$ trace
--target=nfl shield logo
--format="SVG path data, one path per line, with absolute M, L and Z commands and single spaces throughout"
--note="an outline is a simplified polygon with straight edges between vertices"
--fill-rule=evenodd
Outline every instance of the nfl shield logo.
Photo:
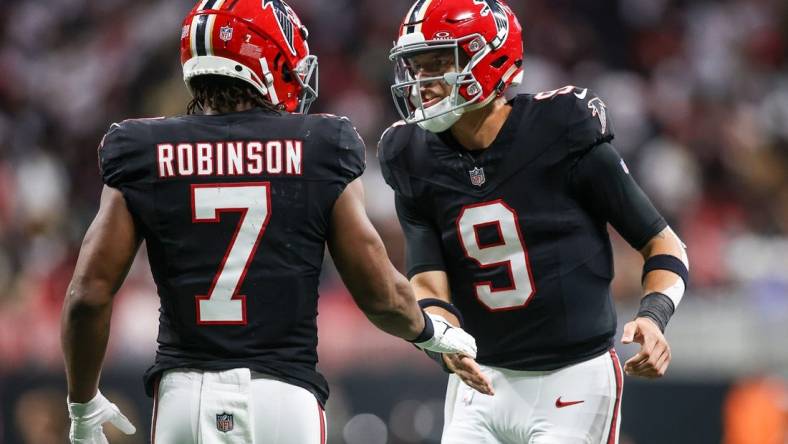
M 233 415 L 226 413 L 216 414 L 216 425 L 218 430 L 225 433 L 233 430 L 234 426 L 234 422 Z
M 227 25 L 220 28 L 220 39 L 225 42 L 229 42 L 232 38 L 233 34 L 233 29 L 231 26 Z
M 486 181 L 485 174 L 483 168 L 475 167 L 474 169 L 469 171 L 470 178 L 472 185 L 479 187 L 483 185 Z

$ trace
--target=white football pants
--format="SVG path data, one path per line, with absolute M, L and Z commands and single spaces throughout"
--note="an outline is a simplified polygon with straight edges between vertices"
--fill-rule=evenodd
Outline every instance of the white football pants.
M 613 349 L 589 360 L 553 371 L 517 371 L 494 367 L 481 366 L 483 372 L 490 378 L 495 391 L 495 396 L 483 395 L 468 387 L 455 375 L 450 375 L 445 406 L 445 422 L 441 444 L 617 444 L 620 421 L 620 410 L 623 381 L 622 369 Z
M 164 372 L 154 396 L 151 443 L 158 444 L 326 444 L 326 426 L 325 413 L 313 394 L 305 389 L 244 368 L 223 371 L 206 371 L 187 369 L 175 369 Z

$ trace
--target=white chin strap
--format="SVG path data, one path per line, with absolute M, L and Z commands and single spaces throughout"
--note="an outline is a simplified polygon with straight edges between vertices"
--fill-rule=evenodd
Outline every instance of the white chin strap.
M 426 119 L 417 123 L 421 128 L 434 133 L 444 132 L 460 119 L 464 112 L 478 109 L 487 105 L 498 96 L 492 94 L 484 101 L 468 104 L 464 97 L 458 95 L 458 107 L 453 108 L 451 104 L 452 100 L 452 95 L 446 97 L 434 105 L 426 109 L 426 113 L 420 109 L 416 109 L 414 113 L 414 119 Z
M 462 108 L 451 110 L 452 106 L 452 96 L 447 96 L 434 105 L 426 109 L 420 108 L 415 110 L 414 117 L 419 120 L 426 119 L 416 123 L 422 128 L 428 131 L 435 133 L 446 131 L 455 123 L 459 120 L 463 113 L 464 109 Z

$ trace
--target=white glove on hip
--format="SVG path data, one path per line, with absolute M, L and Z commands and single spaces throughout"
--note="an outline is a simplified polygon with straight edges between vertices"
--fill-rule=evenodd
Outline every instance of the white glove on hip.
M 415 345 L 424 350 L 440 353 L 461 354 L 475 359 L 477 351 L 475 339 L 461 328 L 452 326 L 446 319 L 439 315 L 426 313 L 425 321 L 429 320 L 433 323 L 434 332 L 432 337 L 422 342 L 416 342 Z
M 69 415 L 71 421 L 69 439 L 72 444 L 109 444 L 103 432 L 102 424 L 109 421 L 122 432 L 127 435 L 135 434 L 136 429 L 131 423 L 120 411 L 117 406 L 105 398 L 99 390 L 93 399 L 86 403 L 74 403 L 67 400 Z

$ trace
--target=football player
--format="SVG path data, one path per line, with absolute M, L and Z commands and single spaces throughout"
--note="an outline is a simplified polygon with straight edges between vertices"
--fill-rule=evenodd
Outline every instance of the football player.
M 305 112 L 316 97 L 317 64 L 306 43 L 307 32 L 292 9 L 280 0 L 201 0 L 185 19 L 181 35 L 181 58 L 185 80 L 194 97 L 186 117 L 128 120 L 111 126 L 98 151 L 104 184 L 99 211 L 86 235 L 63 309 L 62 340 L 67 369 L 71 443 L 106 443 L 101 424 L 109 421 L 125 433 L 134 433 L 134 426 L 97 389 L 108 337 L 113 297 L 123 280 L 142 241 L 146 241 L 151 269 L 161 301 L 158 347 L 155 363 L 144 376 L 147 393 L 155 399 L 151 441 L 158 443 L 238 443 L 325 444 L 326 434 L 323 406 L 329 393 L 326 381 L 316 368 L 318 282 L 326 244 L 357 304 L 377 327 L 427 350 L 475 356 L 474 339 L 438 316 L 419 309 L 409 282 L 390 264 L 381 241 L 365 214 L 360 176 L 365 168 L 365 145 L 347 119 L 328 115 L 306 116 Z
M 683 295 L 688 277 L 688 261 L 681 242 L 635 182 L 612 144 L 614 134 L 606 104 L 589 89 L 571 86 L 538 94 L 521 94 L 508 101 L 502 94 L 523 78 L 523 48 L 520 25 L 509 6 L 498 0 L 417 0 L 406 14 L 390 57 L 395 64 L 394 101 L 403 119 L 383 133 L 378 153 L 386 181 L 396 191 L 396 208 L 407 242 L 407 272 L 422 307 L 462 326 L 478 340 L 478 362 L 495 390 L 495 397 L 470 390 L 480 383 L 469 375 L 479 367 L 471 360 L 451 355 L 432 355 L 452 374 L 448 380 L 443 444 L 490 443 L 617 443 L 623 378 L 621 367 L 613 349 L 616 317 L 609 291 L 613 274 L 612 251 L 606 227 L 609 222 L 644 258 L 643 295 L 638 313 L 624 326 L 623 343 L 639 342 L 641 350 L 623 366 L 628 375 L 655 378 L 664 375 L 670 362 L 670 348 L 662 332 Z

